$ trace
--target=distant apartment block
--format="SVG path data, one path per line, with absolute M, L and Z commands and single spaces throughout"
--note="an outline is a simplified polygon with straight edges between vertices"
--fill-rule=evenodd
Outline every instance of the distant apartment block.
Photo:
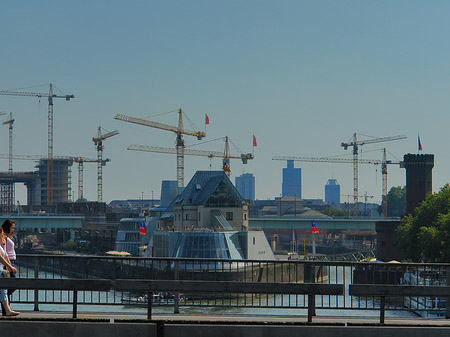
M 255 200 L 255 177 L 250 173 L 245 173 L 240 176 L 235 178 L 235 186 L 238 191 L 242 197 L 243 199 L 247 199 L 252 201 Z
M 337 181 L 336 179 L 328 179 L 328 181 L 326 185 L 325 186 L 325 202 L 336 204 L 340 204 L 340 186 Z
M 283 168 L 282 189 L 282 196 L 295 196 L 301 199 L 301 168 L 294 168 L 294 161 L 288 159 L 287 163 L 287 167 Z

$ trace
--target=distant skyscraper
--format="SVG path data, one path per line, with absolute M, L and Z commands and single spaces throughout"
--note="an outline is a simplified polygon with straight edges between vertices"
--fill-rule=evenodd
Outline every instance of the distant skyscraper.
M 282 192 L 282 196 L 295 196 L 301 199 L 301 168 L 294 168 L 294 161 L 288 159 L 287 164 L 287 168 L 283 168 Z
M 336 179 L 329 179 L 326 185 L 325 186 L 325 202 L 333 203 L 335 204 L 339 204 L 340 202 L 340 186 L 337 181 Z
M 161 186 L 161 196 L 160 207 L 164 207 L 167 208 L 170 204 L 173 199 L 177 196 L 177 189 L 178 185 L 177 181 L 175 181 L 163 180 Z
M 245 173 L 240 176 L 235 178 L 235 186 L 238 191 L 242 197 L 244 199 L 255 200 L 255 178 L 252 174 L 248 173 Z

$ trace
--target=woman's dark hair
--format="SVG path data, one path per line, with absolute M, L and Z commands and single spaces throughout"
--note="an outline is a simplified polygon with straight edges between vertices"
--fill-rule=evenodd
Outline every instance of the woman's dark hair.
M 8 219 L 6 219 L 1 226 L 2 227 L 4 232 L 8 234 L 10 233 L 10 230 L 13 224 L 15 224 L 14 220 Z

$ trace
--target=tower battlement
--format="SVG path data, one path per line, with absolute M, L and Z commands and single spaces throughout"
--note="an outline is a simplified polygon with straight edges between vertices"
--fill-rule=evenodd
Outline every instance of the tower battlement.
M 434 167 L 434 154 L 410 154 L 410 153 L 404 155 L 404 159 L 402 165 L 402 167 L 406 167 L 406 166 L 410 167 L 417 166 L 429 166 Z

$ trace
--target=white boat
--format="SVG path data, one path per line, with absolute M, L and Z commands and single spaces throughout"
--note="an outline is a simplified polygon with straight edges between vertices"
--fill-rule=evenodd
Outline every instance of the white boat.
M 175 299 L 175 295 L 171 293 L 163 292 L 159 292 L 161 293 L 156 293 L 152 295 L 152 305 L 174 305 Z M 122 303 L 126 305 L 141 306 L 148 306 L 148 295 L 147 294 L 137 297 L 124 297 L 121 299 Z M 180 301 L 184 299 L 184 295 L 180 295 Z

